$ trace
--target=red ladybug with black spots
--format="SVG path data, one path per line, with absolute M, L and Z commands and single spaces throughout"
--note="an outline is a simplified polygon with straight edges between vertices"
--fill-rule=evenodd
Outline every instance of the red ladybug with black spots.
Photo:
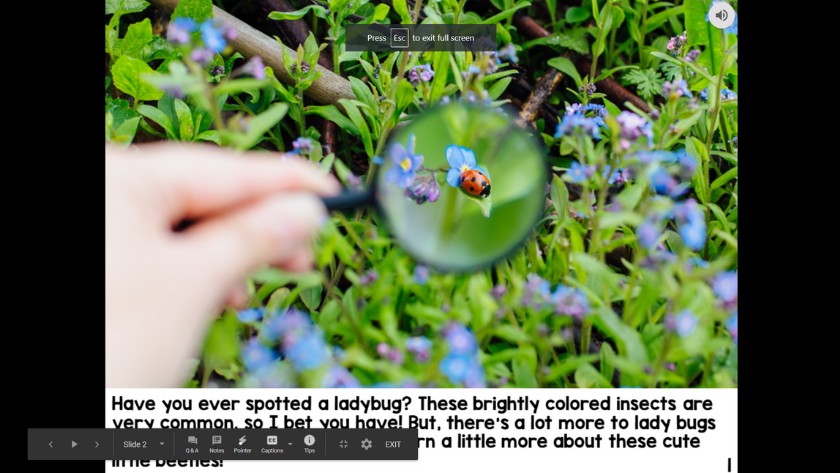
M 480 171 L 475 169 L 471 169 L 463 172 L 460 177 L 461 183 L 461 188 L 469 194 L 486 198 L 490 195 L 491 189 L 491 184 L 489 179 L 485 174 Z

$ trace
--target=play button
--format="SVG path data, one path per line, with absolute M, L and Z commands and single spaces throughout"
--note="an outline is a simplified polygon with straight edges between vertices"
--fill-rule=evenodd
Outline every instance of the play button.
M 71 448 L 75 448 L 78 445 L 77 442 L 71 440 Z

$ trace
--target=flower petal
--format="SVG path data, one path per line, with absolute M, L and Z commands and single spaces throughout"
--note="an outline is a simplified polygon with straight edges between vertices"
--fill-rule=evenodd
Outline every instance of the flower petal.
M 477 163 L 476 158 L 474 151 L 468 148 L 462 147 L 461 146 L 461 150 L 463 154 L 465 159 L 465 163 L 470 169 L 475 168 Z
M 455 145 L 451 145 L 446 148 L 445 152 L 447 160 L 450 166 L 454 168 L 460 169 L 465 162 L 465 157 L 461 148 Z
M 395 164 L 400 165 L 402 161 L 406 158 L 408 153 L 404 147 L 398 142 L 394 142 L 388 149 L 388 154 L 390 158 Z
M 412 170 L 416 170 L 423 164 L 424 160 L 424 159 L 423 155 L 410 155 L 412 164 Z
M 446 176 L 446 180 L 449 185 L 456 188 L 460 187 L 461 181 L 461 173 L 459 168 L 454 166 L 449 169 Z

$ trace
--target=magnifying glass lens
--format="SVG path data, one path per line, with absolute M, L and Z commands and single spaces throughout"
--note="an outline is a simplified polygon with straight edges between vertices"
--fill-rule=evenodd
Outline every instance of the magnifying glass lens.
M 529 134 L 514 125 L 513 118 L 498 110 L 458 103 L 453 103 L 433 110 L 416 118 L 393 135 L 384 155 L 382 169 L 377 173 L 376 192 L 380 210 L 385 216 L 391 231 L 402 247 L 420 261 L 442 271 L 470 271 L 489 265 L 516 249 L 530 233 L 543 211 L 545 199 L 546 165 L 540 148 Z

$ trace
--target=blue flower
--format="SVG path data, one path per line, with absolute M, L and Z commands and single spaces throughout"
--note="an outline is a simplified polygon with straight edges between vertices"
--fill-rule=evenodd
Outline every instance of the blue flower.
M 677 197 L 683 194 L 688 188 L 688 184 L 681 184 L 677 179 L 670 175 L 664 167 L 660 166 L 656 166 L 651 169 L 648 175 L 651 186 L 656 193 L 660 195 L 667 195 L 673 197 Z
M 672 82 L 664 82 L 662 90 L 662 94 L 666 99 L 670 97 L 676 97 L 676 98 L 684 96 L 689 98 L 693 96 L 692 95 L 688 87 L 686 80 L 682 79 L 681 80 Z
M 299 137 L 292 142 L 293 153 L 299 154 L 311 152 L 313 149 L 313 144 L 310 138 L 303 137 Z
M 738 281 L 737 272 L 731 271 L 727 271 L 717 275 L 714 280 L 712 286 L 714 292 L 717 297 L 725 303 L 730 304 L 737 302 L 738 294 Z
M 467 356 L 450 353 L 440 363 L 439 369 L 452 383 L 459 384 L 463 382 L 470 367 L 471 360 L 469 356 Z
M 738 339 L 738 313 L 737 308 L 728 319 L 726 322 L 726 327 L 729 331 L 737 345 Z
M 388 171 L 386 175 L 386 179 L 390 184 L 395 184 L 400 188 L 405 189 L 414 182 L 416 172 L 422 164 L 424 159 L 422 155 L 414 154 L 415 142 L 415 136 L 411 134 L 408 141 L 408 149 L 404 148 L 400 143 L 395 142 L 389 147 L 388 154 L 393 164 Z
M 577 289 L 568 287 L 560 284 L 551 295 L 550 299 L 554 306 L 554 311 L 555 315 L 566 315 L 571 316 L 580 320 L 590 311 L 590 306 L 588 300 L 583 292 Z
M 571 165 L 569 169 L 565 174 L 570 182 L 579 184 L 587 181 L 591 177 L 594 172 L 594 166 L 589 166 L 583 165 L 575 160 Z
M 458 355 L 467 355 L 477 351 L 477 342 L 472 332 L 467 327 L 462 324 L 454 322 L 450 322 L 445 328 L 443 332 L 449 347 L 449 352 Z
M 406 342 L 406 350 L 414 356 L 415 361 L 420 362 L 425 362 L 429 360 L 431 356 L 432 343 L 428 338 L 420 336 L 421 337 L 411 337 Z
M 261 307 L 251 308 L 239 311 L 237 314 L 238 319 L 242 322 L 248 323 L 257 322 L 263 318 L 265 309 Z
M 306 332 L 310 329 L 312 323 L 307 314 L 293 309 L 291 309 L 282 314 L 274 316 L 264 322 L 264 327 L 261 333 L 267 340 L 274 342 L 281 341 L 286 346 L 290 346 Z
M 600 126 L 603 121 L 602 117 L 588 117 L 578 114 L 566 114 L 558 125 L 554 137 L 557 138 L 572 135 L 577 129 L 597 140 L 600 140 Z
M 526 278 L 526 281 L 522 297 L 522 304 L 529 308 L 536 309 L 540 308 L 548 299 L 550 295 L 550 286 L 549 282 L 534 273 L 529 273 Z
M 445 150 L 445 154 L 451 169 L 447 170 L 446 181 L 451 187 L 459 188 L 461 184 L 461 175 L 465 172 L 477 168 L 476 156 L 474 151 L 465 147 L 454 145 L 450 145 Z
M 661 234 L 661 225 L 653 219 L 649 218 L 639 225 L 636 231 L 636 236 L 639 243 L 643 248 L 650 250 L 655 249 Z
M 414 270 L 413 276 L 416 283 L 423 285 L 427 283 L 430 275 L 429 271 L 427 267 L 423 265 L 417 265 Z
M 284 353 L 287 359 L 292 363 L 296 370 L 303 371 L 315 369 L 324 365 L 330 358 L 330 352 L 324 341 L 320 330 L 313 328 L 289 346 L 286 347 Z
M 686 246 L 695 251 L 702 249 L 705 243 L 707 229 L 705 220 L 705 216 L 702 210 L 694 199 L 689 199 L 684 202 L 675 205 L 673 212 L 679 228 L 679 234 Z
M 409 71 L 408 78 L 412 85 L 417 86 L 421 82 L 429 82 L 434 78 L 434 73 L 431 64 L 427 64 L 419 65 L 414 67 Z
M 215 53 L 221 53 L 227 45 L 224 35 L 224 30 L 216 25 L 214 21 L 210 20 L 207 20 L 200 25 L 201 36 L 206 48 Z
M 413 183 L 407 188 L 406 188 L 404 193 L 406 197 L 413 200 L 419 205 L 428 202 L 436 202 L 440 196 L 440 187 L 437 182 L 435 174 L 433 173 L 424 176 L 420 176 L 415 178 Z
M 724 30 L 725 33 L 730 34 L 738 35 L 738 15 L 736 14 L 732 25 Z
M 267 366 L 273 362 L 278 358 L 276 353 L 270 348 L 260 343 L 258 339 L 253 338 L 241 349 L 241 357 L 245 368 L 249 371 L 257 371 Z
M 174 44 L 186 44 L 190 42 L 190 34 L 196 31 L 197 25 L 193 19 L 181 17 L 170 22 L 167 28 L 167 39 Z
M 354 376 L 343 366 L 336 364 L 331 366 L 327 373 L 321 381 L 321 388 L 359 388 L 361 385 L 355 376 Z
M 697 325 L 697 318 L 690 310 L 684 310 L 675 317 L 674 322 L 675 329 L 678 334 L 683 337 L 690 335 L 694 330 Z
M 498 51 L 498 54 L 500 58 L 508 60 L 513 63 L 517 63 L 518 59 L 516 49 L 513 43 L 509 43 L 508 45 Z
M 476 75 L 480 73 L 481 71 L 481 69 L 477 66 L 475 64 L 471 64 L 468 68 L 467 72 L 471 74 L 475 74 Z

